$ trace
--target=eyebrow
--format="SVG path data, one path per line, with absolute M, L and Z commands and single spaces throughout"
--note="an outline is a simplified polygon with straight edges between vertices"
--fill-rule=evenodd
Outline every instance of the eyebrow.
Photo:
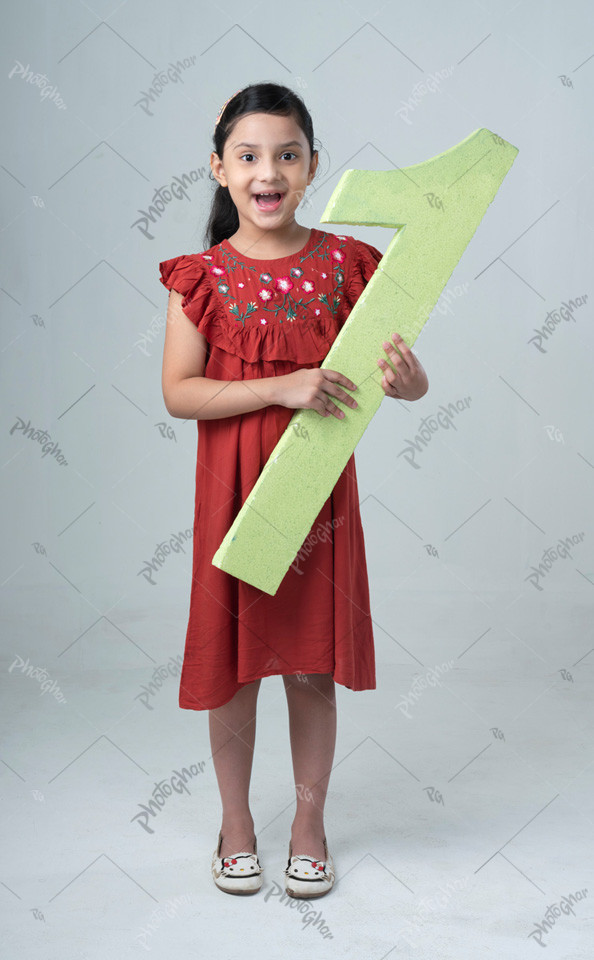
M 303 146 L 298 140 L 294 140 L 278 145 L 278 148 L 285 148 L 291 146 L 296 146 L 301 148 Z M 253 149 L 259 148 L 261 145 L 257 144 L 253 144 L 242 142 L 234 145 L 234 149 L 241 147 L 245 147 Z

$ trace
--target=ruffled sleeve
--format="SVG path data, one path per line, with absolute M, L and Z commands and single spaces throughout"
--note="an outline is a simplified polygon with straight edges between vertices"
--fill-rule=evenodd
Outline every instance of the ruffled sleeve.
M 355 305 L 359 297 L 372 277 L 383 255 L 379 250 L 372 245 L 363 241 L 355 239 L 352 259 L 345 283 L 345 293 L 351 308 Z
M 183 311 L 205 337 L 210 341 L 212 329 L 216 329 L 220 324 L 223 311 L 213 280 L 203 260 L 198 255 L 182 255 L 164 261 L 159 264 L 160 280 L 168 290 L 174 290 L 183 295 L 181 306 Z
M 316 315 L 307 317 L 304 323 L 286 323 L 244 326 L 229 316 L 218 294 L 217 281 L 210 272 L 208 266 L 199 255 L 183 255 L 159 263 L 161 281 L 169 290 L 174 289 L 183 296 L 180 307 L 209 343 L 249 363 L 257 363 L 261 361 L 290 360 L 301 363 L 322 362 L 339 330 L 333 318 L 325 319 Z

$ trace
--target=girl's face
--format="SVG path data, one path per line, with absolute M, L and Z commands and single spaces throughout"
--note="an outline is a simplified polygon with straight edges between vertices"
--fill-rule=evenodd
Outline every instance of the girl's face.
M 211 168 L 217 181 L 228 188 L 239 215 L 240 229 L 258 235 L 264 230 L 277 230 L 293 223 L 295 211 L 303 198 L 307 185 L 311 183 L 319 161 L 317 152 L 310 159 L 310 148 L 304 133 L 293 117 L 285 117 L 272 114 L 253 113 L 242 116 L 236 123 L 224 146 L 222 159 L 215 153 L 211 153 Z M 262 198 L 262 194 L 277 195 Z

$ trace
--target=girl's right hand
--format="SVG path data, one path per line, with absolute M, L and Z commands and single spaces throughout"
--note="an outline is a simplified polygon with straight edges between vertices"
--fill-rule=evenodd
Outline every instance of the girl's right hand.
M 356 386 L 352 381 L 338 371 L 323 368 L 302 368 L 290 374 L 277 376 L 275 386 L 277 388 L 278 404 L 293 409 L 307 408 L 315 410 L 322 416 L 334 415 L 341 420 L 346 414 L 331 400 L 332 395 L 353 408 L 358 407 L 357 403 L 342 387 L 355 391 Z

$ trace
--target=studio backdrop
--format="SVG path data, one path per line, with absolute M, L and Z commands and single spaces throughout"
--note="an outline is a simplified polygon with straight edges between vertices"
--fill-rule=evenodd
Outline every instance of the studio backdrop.
M 465 862 L 446 845 L 442 871 L 467 878 L 461 897 L 492 898 L 511 884 L 518 931 L 526 938 L 551 901 L 587 886 L 589 865 L 579 851 L 592 844 L 591 753 L 594 436 L 592 428 L 592 95 L 594 80 L 591 12 L 587 3 L 384 3 L 375 12 L 362 3 L 239 3 L 69 3 L 12 5 L 3 17 L 2 285 L 3 646 L 4 790 L 10 864 L 3 869 L 4 900 L 15 935 L 33 909 L 51 917 L 51 955 L 30 919 L 30 956 L 57 956 L 69 937 L 73 898 L 84 900 L 87 935 L 115 916 L 129 891 L 134 900 L 125 935 L 112 929 L 114 955 L 126 956 L 155 901 L 191 891 L 181 863 L 200 808 L 216 824 L 218 802 L 205 716 L 178 709 L 177 697 L 190 594 L 197 424 L 168 415 L 160 388 L 167 294 L 158 277 L 159 261 L 205 250 L 204 231 L 215 186 L 209 167 L 214 121 L 226 98 L 251 82 L 282 82 L 301 95 L 313 117 L 320 167 L 295 216 L 302 225 L 354 236 L 386 251 L 394 230 L 319 222 L 343 171 L 400 169 L 439 155 L 483 126 L 519 148 L 519 154 L 412 348 L 428 373 L 429 392 L 414 404 L 386 398 L 355 449 L 375 637 L 377 689 L 358 694 L 336 686 L 344 720 L 332 786 L 355 817 L 362 801 L 379 834 L 395 816 L 446 836 L 466 832 Z M 194 784 L 145 822 L 161 835 L 151 849 L 140 811 L 159 782 L 193 764 Z M 285 721 L 280 677 L 262 681 L 262 710 Z M 140 874 L 167 830 L 161 861 L 169 881 L 162 886 Z M 289 754 L 280 763 L 286 793 L 270 800 L 269 821 L 291 800 Z M 410 891 L 440 880 L 435 863 L 417 864 Z M 576 937 L 586 908 L 577 904 L 562 936 Z M 115 895 L 109 886 L 117 860 L 129 877 Z M 378 792 L 402 798 L 397 809 L 373 806 Z M 397 942 L 406 906 L 386 936 L 386 951 Z M 532 836 L 528 854 L 512 839 L 521 828 Z M 558 883 L 565 842 L 574 861 Z M 273 777 L 263 757 L 256 760 L 254 777 Z M 554 831 L 559 833 L 558 859 L 546 855 Z M 91 883 L 96 911 L 88 907 L 86 883 Z M 96 956 L 92 941 L 77 956 Z M 262 745 L 274 736 L 262 723 Z M 427 922 L 414 935 L 432 937 Z

